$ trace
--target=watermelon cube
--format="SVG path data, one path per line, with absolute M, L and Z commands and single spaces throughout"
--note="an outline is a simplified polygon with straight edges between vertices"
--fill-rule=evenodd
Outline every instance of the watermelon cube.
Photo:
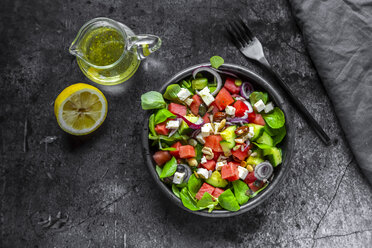
M 212 195 L 213 196 L 217 198 L 221 195 L 219 194 L 221 194 L 225 191 L 223 189 L 219 188 L 215 188 L 215 189 Z
M 199 190 L 195 197 L 196 199 L 201 200 L 205 192 L 207 192 L 212 195 L 215 189 L 214 187 L 206 183 L 203 183 L 203 184 Z
M 230 181 L 234 181 L 239 179 L 239 174 L 238 167 L 239 163 L 231 162 L 228 163 L 228 164 L 222 167 L 221 174 L 222 178 L 227 180 Z
M 203 167 L 208 170 L 212 170 L 213 171 L 215 169 L 216 163 L 214 160 L 209 160 L 205 163 L 201 164 L 202 166 Z
M 187 110 L 186 106 L 178 104 L 171 102 L 168 106 L 168 110 L 172 113 L 176 115 L 179 114 L 177 115 L 185 116 L 187 114 Z
M 193 146 L 189 145 L 184 145 L 186 146 L 180 146 L 179 149 L 179 157 L 182 158 L 192 158 L 196 156 L 195 150 Z

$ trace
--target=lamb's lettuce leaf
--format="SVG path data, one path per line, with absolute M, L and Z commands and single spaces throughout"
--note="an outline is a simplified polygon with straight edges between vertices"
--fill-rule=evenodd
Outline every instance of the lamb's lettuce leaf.
M 237 200 L 234 195 L 230 189 L 226 189 L 219 197 L 218 200 L 220 205 L 225 209 L 231 211 L 237 211 L 241 208 L 240 207 Z
M 250 101 L 252 106 L 257 102 L 260 100 L 261 100 L 266 104 L 268 100 L 268 94 L 265 92 L 263 92 L 255 91 L 251 93 L 249 97 Z
M 280 108 L 276 107 L 275 106 L 274 110 L 269 113 L 263 113 L 262 115 L 264 119 L 266 124 L 270 126 L 273 129 L 278 129 L 284 126 L 285 122 L 285 118 L 284 114 Z
M 165 99 L 173 101 L 178 101 L 178 96 L 176 95 L 180 92 L 181 88 L 178 84 L 172 84 L 167 87 L 165 92 L 164 95 L 163 95 Z
M 160 178 L 164 178 L 172 176 L 176 171 L 177 169 L 177 161 L 175 157 L 172 157 L 164 166 L 160 175 Z
M 154 121 L 154 125 L 156 125 L 163 122 L 169 118 L 174 119 L 172 118 L 176 118 L 176 116 L 168 110 L 165 108 L 158 110 L 155 116 Z
M 159 109 L 167 107 L 163 97 L 161 93 L 154 91 L 150 91 L 141 95 L 141 103 L 142 109 L 146 110 L 155 109 Z
M 245 204 L 249 199 L 250 197 L 246 195 L 247 190 L 249 189 L 248 185 L 244 182 L 240 180 L 237 180 L 232 182 L 233 186 L 234 192 L 235 197 L 238 203 L 241 205 Z

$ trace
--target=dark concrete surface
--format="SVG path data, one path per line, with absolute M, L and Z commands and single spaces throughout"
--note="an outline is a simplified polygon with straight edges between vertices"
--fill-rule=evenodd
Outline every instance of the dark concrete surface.
M 1 74 L 0 143 L 1 168 L 0 175 L 1 211 L 0 222 L 1 233 L 0 246 L 7 247 L 372 247 L 372 191 L 353 159 L 330 103 L 304 47 L 302 38 L 291 14 L 290 7 L 285 0 L 275 1 L 258 0 L 242 1 L 93 1 L 8 1 L 2 1 L 0 12 L 0 70 Z M 224 20 L 237 14 L 246 18 L 265 47 L 267 57 L 333 139 L 333 145 L 326 148 L 296 113 L 292 121 L 296 123 L 295 149 L 288 177 L 271 199 L 249 213 L 229 219 L 210 219 L 192 215 L 169 203 L 152 181 L 144 163 L 141 151 L 140 135 L 144 114 L 140 107 L 140 95 L 149 90 L 158 89 L 166 79 L 181 69 L 194 64 L 208 61 L 211 56 L 217 54 L 225 58 L 226 62 L 244 65 L 259 73 L 263 72 L 253 64 L 245 60 L 221 35 Z M 119 86 L 111 87 L 98 86 L 106 95 L 109 105 L 108 117 L 102 127 L 89 137 L 77 138 L 65 134 L 57 125 L 53 111 L 53 101 L 64 88 L 76 82 L 88 82 L 78 67 L 74 58 L 68 54 L 68 47 L 80 27 L 87 21 L 98 16 L 106 16 L 127 24 L 137 33 L 153 33 L 163 38 L 163 45 L 159 51 L 145 61 L 131 80 Z M 41 142 L 47 136 L 56 136 L 57 140 L 47 145 Z M 24 134 L 26 122 L 27 126 L 27 147 L 24 147 Z

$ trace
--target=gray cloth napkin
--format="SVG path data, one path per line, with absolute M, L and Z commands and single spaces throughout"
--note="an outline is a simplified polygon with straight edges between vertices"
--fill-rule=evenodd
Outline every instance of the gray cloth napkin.
M 308 50 L 323 83 L 330 97 L 349 144 L 359 165 L 372 185 L 372 0 L 330 0 L 326 1 L 312 0 L 289 0 L 294 14 L 303 33 Z

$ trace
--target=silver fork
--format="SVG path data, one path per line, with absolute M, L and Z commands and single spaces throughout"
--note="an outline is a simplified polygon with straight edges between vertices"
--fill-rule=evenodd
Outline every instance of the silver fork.
M 273 69 L 265 57 L 262 46 L 260 42 L 253 34 L 243 20 L 239 18 L 239 19 L 235 21 L 231 21 L 226 28 L 228 34 L 231 41 L 240 51 L 244 56 L 250 59 L 254 60 L 258 62 L 275 78 L 278 83 L 289 96 L 293 102 L 295 106 L 301 112 L 308 123 L 326 145 L 330 145 L 330 139 L 319 124 L 308 111 L 299 99 L 297 98 L 289 87 L 279 76 Z

